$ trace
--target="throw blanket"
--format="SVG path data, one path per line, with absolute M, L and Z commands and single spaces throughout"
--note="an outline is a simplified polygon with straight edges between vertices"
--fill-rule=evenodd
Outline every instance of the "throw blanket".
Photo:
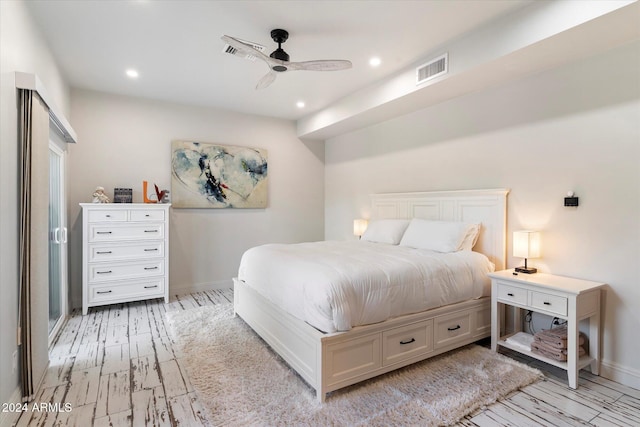
M 561 361 L 566 361 L 568 353 L 567 349 L 561 349 L 545 344 L 542 342 L 534 340 L 531 344 L 531 352 L 556 360 Z M 583 347 L 579 345 L 578 349 L 578 353 L 579 357 L 584 355 L 586 353 Z
M 540 331 L 533 336 L 533 341 L 531 344 L 531 352 L 559 361 L 566 361 L 568 352 L 567 349 L 567 342 L 568 332 L 566 326 L 559 326 L 561 327 Z M 586 353 L 583 347 L 585 340 L 584 334 L 580 333 L 579 338 L 578 357 L 582 356 Z
M 560 327 L 542 331 L 538 332 L 534 335 L 534 341 L 536 342 L 543 343 L 556 349 L 567 349 L 567 340 L 568 332 L 566 326 L 560 326 Z M 579 333 L 579 345 L 583 345 L 585 341 L 585 337 L 583 333 Z

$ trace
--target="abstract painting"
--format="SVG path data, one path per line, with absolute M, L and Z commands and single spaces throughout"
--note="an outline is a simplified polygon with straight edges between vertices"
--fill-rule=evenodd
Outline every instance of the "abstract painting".
M 259 148 L 221 145 L 206 143 L 183 141 L 172 141 L 172 155 L 171 159 L 172 181 L 172 206 L 178 208 L 267 208 L 267 187 L 268 180 L 267 151 Z

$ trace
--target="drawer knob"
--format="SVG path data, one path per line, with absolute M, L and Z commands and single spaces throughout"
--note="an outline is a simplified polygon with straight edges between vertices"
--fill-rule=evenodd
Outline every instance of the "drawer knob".
M 98 291 L 95 293 L 100 294 L 108 294 L 112 292 L 112 290 L 107 290 L 109 291 Z
M 150 217 L 150 215 L 149 214 L 145 214 L 145 217 Z
M 462 327 L 459 325 L 454 326 L 456 327 L 450 327 L 446 329 L 449 331 L 454 331 L 459 329 Z
M 550 302 L 544 301 L 543 304 L 545 305 L 549 305 L 550 307 L 551 303 Z
M 507 295 L 511 297 L 515 296 L 514 295 L 513 293 L 508 293 Z
M 156 233 L 159 231 L 157 230 L 146 230 L 143 232 L 148 233 Z
M 113 272 L 110 270 L 108 271 L 97 271 L 96 274 L 108 274 Z
M 97 234 L 112 234 L 112 232 L 110 231 L 102 232 L 98 231 Z
M 410 340 L 406 340 L 400 341 L 400 344 L 403 345 L 409 344 L 415 342 L 415 338 L 411 338 Z
M 158 266 L 153 266 L 155 267 L 144 267 L 145 270 L 153 270 L 158 269 Z
M 111 216 L 112 215 L 106 214 L 105 217 L 110 218 Z
M 159 286 L 157 285 L 154 285 L 150 286 L 144 286 L 145 289 L 157 288 Z

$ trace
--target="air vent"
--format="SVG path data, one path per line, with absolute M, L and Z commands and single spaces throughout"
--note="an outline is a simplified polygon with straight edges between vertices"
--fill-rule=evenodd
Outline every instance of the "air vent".
M 229 45 L 230 44 L 225 44 L 222 51 L 225 53 L 231 54 L 248 60 L 255 61 L 256 57 L 253 55 L 247 55 L 239 51 L 235 48 Z M 261 52 L 265 51 L 266 47 L 255 43 L 243 40 L 235 39 L 248 46 Z
M 423 83 L 438 76 L 448 73 L 448 52 L 431 61 L 416 68 L 417 81 L 416 86 Z

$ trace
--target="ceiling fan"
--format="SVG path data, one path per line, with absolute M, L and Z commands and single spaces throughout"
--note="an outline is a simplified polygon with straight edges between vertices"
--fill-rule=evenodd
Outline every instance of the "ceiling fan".
M 270 70 L 257 84 L 256 89 L 262 89 L 268 87 L 275 79 L 278 73 L 295 70 L 328 71 L 334 71 L 347 69 L 352 67 L 352 63 L 347 60 L 318 60 L 298 62 L 289 62 L 290 56 L 283 50 L 281 46 L 288 38 L 289 34 L 286 30 L 280 29 L 275 29 L 271 31 L 271 38 L 278 44 L 278 48 L 268 56 L 263 53 L 254 47 L 258 45 L 225 35 L 221 37 L 230 47 L 249 58 L 255 57 L 261 59 L 269 66 Z

